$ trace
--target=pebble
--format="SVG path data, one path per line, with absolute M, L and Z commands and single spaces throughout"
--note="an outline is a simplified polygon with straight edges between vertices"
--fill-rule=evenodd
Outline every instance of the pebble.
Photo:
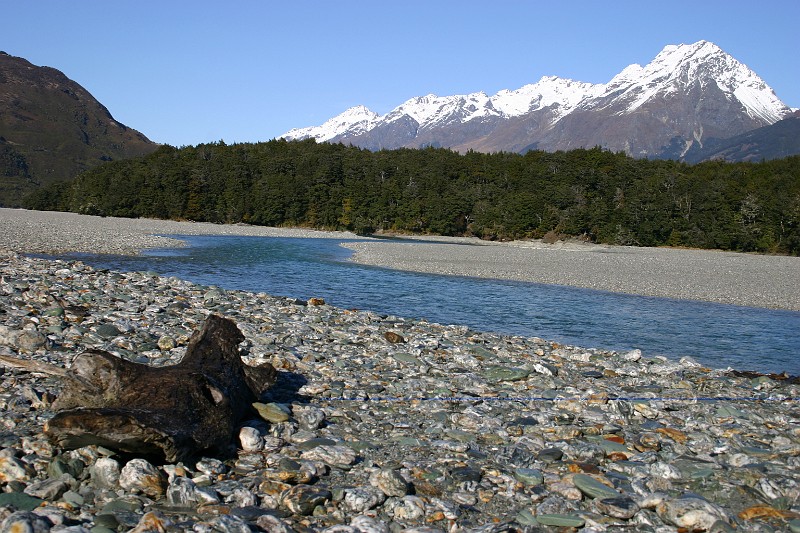
M 98 271 L 80 263 L 0 253 L 0 355 L 68 369 L 75 355 L 86 349 L 102 349 L 129 360 L 157 367 L 180 361 L 189 337 L 212 311 L 231 317 L 244 333 L 241 353 L 247 363 L 273 362 L 280 371 L 279 382 L 254 405 L 254 419 L 236 428 L 234 452 L 168 465 L 150 458 L 122 456 L 96 445 L 70 451 L 54 448 L 41 435 L 61 386 L 57 377 L 10 366 L 0 367 L 0 531 L 238 531 L 392 533 L 406 532 L 619 531 L 800 531 L 800 413 L 796 408 L 800 387 L 794 380 L 740 377 L 730 371 L 704 368 L 688 358 L 674 361 L 638 350 L 618 352 L 560 345 L 540 339 L 506 336 L 370 312 L 339 309 L 322 301 L 303 301 L 197 285 L 144 272 L 121 273 Z

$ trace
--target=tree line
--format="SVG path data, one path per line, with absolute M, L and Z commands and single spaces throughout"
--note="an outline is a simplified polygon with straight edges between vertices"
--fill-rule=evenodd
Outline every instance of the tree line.
M 26 198 L 24 205 L 29 209 L 70 211 L 96 215 L 349 230 L 364 234 L 383 231 L 480 237 L 486 239 L 559 238 L 574 237 L 600 243 L 648 246 L 677 246 L 800 255 L 800 156 L 755 163 L 708 162 L 692 165 L 670 160 L 642 160 L 598 148 L 549 153 L 535 150 L 525 154 L 469 152 L 465 154 L 439 148 L 370 151 L 340 144 L 274 140 L 266 142 L 228 145 L 222 142 L 177 148 L 165 145 L 146 157 L 109 162 L 81 174 L 72 181 L 43 188 Z

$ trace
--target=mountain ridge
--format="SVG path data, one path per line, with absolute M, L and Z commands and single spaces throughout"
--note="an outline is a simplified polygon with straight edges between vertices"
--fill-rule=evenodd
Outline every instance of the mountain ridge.
M 318 126 L 293 129 L 281 136 L 289 140 L 314 138 L 318 141 L 343 142 L 370 149 L 434 146 L 448 147 L 463 152 L 473 149 L 486 152 L 537 149 L 550 151 L 597 146 L 622 151 L 636 157 L 659 157 L 681 145 L 681 154 L 707 139 L 735 135 L 777 122 L 792 111 L 757 74 L 711 42 L 699 41 L 693 44 L 667 45 L 648 65 L 631 64 L 605 84 L 595 84 L 552 76 L 543 76 L 538 82 L 513 90 L 505 89 L 489 97 L 483 92 L 441 97 L 432 94 L 411 98 L 384 115 L 379 115 L 363 106 L 354 107 Z
M 0 51 L 0 205 L 18 206 L 25 195 L 43 185 L 75 177 L 78 173 L 106 161 L 148 154 L 159 146 L 139 132 L 115 120 L 107 108 L 93 97 L 86 89 L 55 68 L 34 65 L 25 59 Z

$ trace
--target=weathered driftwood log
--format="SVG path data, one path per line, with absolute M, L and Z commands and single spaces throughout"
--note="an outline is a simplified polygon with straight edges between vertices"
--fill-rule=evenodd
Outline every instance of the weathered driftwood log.
M 190 338 L 184 358 L 176 365 L 165 367 L 152 367 L 127 361 L 105 352 L 94 350 L 85 352 L 76 357 L 69 372 L 64 375 L 63 391 L 52 406 L 59 411 L 45 426 L 45 433 L 56 446 L 69 449 L 95 444 L 130 453 L 163 455 L 167 461 L 173 462 L 204 452 L 211 453 L 222 452 L 230 446 L 235 426 L 249 413 L 258 397 L 275 382 L 276 372 L 270 363 L 255 367 L 244 364 L 239 355 L 238 344 L 245 338 L 232 321 L 216 315 L 210 315 L 201 329 Z

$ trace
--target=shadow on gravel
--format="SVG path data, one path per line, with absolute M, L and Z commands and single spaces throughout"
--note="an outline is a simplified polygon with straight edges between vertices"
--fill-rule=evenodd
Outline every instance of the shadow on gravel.
M 305 377 L 299 374 L 291 372 L 279 371 L 277 377 L 275 384 L 268 390 L 262 394 L 261 398 L 264 402 L 287 403 L 293 403 L 308 404 L 313 398 L 299 393 L 299 391 L 308 381 Z

